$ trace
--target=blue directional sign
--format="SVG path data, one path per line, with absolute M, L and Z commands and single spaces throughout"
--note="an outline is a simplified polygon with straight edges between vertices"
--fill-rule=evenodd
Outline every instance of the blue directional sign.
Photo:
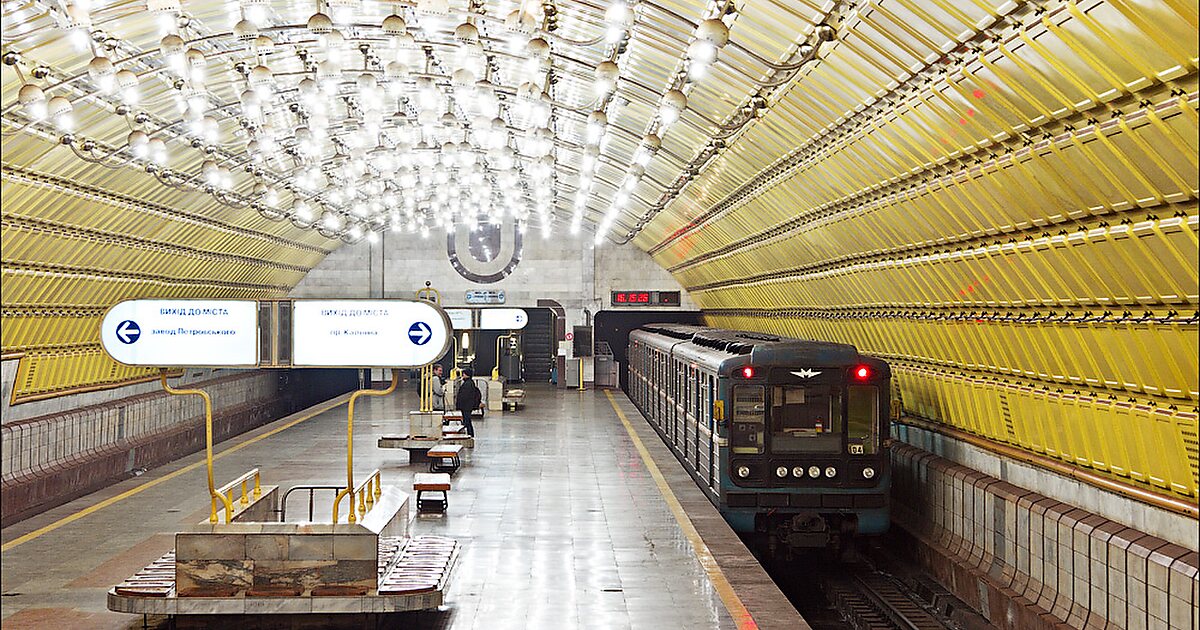
M 408 331 L 408 335 L 411 341 L 417 345 L 425 345 L 432 337 L 432 330 L 427 323 L 418 321 L 411 326 Z
M 137 323 L 132 320 L 124 320 L 119 323 L 116 329 L 116 336 L 123 344 L 131 344 L 137 341 L 141 335 L 141 330 Z

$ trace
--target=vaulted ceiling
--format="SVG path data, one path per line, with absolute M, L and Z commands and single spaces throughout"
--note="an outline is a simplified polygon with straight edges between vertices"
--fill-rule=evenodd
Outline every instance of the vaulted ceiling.
M 105 359 L 94 338 L 99 315 L 108 304 L 132 296 L 282 296 L 332 249 L 388 229 L 411 235 L 486 221 L 512 220 L 549 236 L 595 240 L 602 249 L 631 242 L 673 273 L 716 325 L 851 342 L 894 363 L 903 410 L 1158 490 L 1197 497 L 1197 6 L 1188 0 L 843 0 L 446 2 L 91 0 L 16 0 L 3 4 L 3 348 L 22 357 L 18 394 L 31 398 L 148 376 Z

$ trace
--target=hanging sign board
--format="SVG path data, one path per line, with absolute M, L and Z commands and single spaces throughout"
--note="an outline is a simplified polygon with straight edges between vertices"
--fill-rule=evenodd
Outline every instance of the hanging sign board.
M 450 321 L 440 307 L 426 301 L 382 300 L 294 300 L 293 305 L 292 335 L 293 345 L 293 367 L 392 367 L 403 368 L 424 366 L 442 357 L 450 344 Z
M 444 309 L 449 319 L 454 330 L 467 330 L 473 328 L 472 313 L 472 309 Z
M 465 300 L 467 304 L 504 304 L 506 300 L 505 290 L 469 290 L 465 292 Z
M 182 366 L 192 367 L 255 366 L 258 362 L 258 310 L 256 301 L 240 300 L 140 299 L 120 302 L 109 309 L 102 320 L 100 335 L 102 347 L 112 358 L 122 364 L 159 367 Z
M 479 310 L 480 318 L 479 329 L 490 330 L 518 330 L 524 328 L 528 322 L 528 315 L 523 309 L 511 308 L 487 308 Z

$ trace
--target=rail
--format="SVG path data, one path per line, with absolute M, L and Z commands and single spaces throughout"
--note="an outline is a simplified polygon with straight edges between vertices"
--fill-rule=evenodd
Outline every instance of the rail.
M 237 501 L 238 505 L 244 509 L 250 504 L 251 494 L 255 500 L 261 497 L 260 469 L 254 468 L 218 489 L 216 493 L 221 496 L 225 511 L 225 523 L 231 522 L 233 515 L 234 490 L 240 485 L 240 497 Z M 217 511 L 217 498 L 212 497 L 212 509 Z M 252 490 L 248 490 L 248 484 L 252 478 L 253 486 Z
M 174 389 L 167 382 L 168 372 L 164 369 L 160 374 L 160 378 L 164 391 L 172 395 L 180 396 L 185 395 L 198 395 L 203 399 L 205 411 L 205 438 L 207 478 L 207 483 L 212 503 L 209 520 L 210 523 L 218 523 L 218 500 L 224 504 L 227 516 L 233 513 L 232 501 L 216 490 L 214 482 L 213 457 L 213 424 L 212 401 L 208 393 L 198 389 Z
M 316 491 L 332 491 L 335 497 L 343 488 L 343 486 L 337 485 L 299 485 L 288 489 L 284 494 L 281 500 L 279 513 L 280 515 L 280 522 L 287 522 L 287 503 L 288 499 L 293 492 L 300 491 L 308 491 L 308 521 L 312 523 L 315 512 L 315 506 L 314 499 Z
M 348 403 L 347 430 L 347 481 L 346 485 L 335 498 L 333 509 L 333 522 L 336 523 L 338 518 L 338 509 L 341 499 L 348 494 L 350 495 L 351 507 L 349 511 L 349 523 L 357 522 L 353 507 L 354 493 L 356 488 L 353 476 L 353 434 L 354 412 L 356 400 L 361 396 L 386 396 L 392 394 L 397 389 L 400 371 L 392 368 L 390 386 L 384 390 L 366 389 L 360 389 L 351 394 Z
M 379 469 L 375 469 L 367 476 L 366 480 L 354 488 L 353 492 L 347 493 L 341 487 L 335 498 L 333 509 L 333 523 L 338 523 L 341 499 L 348 494 L 350 498 L 348 508 L 348 522 L 355 523 L 355 497 L 358 497 L 357 517 L 362 519 L 382 495 L 381 473 Z

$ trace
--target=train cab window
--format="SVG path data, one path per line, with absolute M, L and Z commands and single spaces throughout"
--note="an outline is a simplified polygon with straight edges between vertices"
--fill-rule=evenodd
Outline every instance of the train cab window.
M 772 388 L 771 405 L 771 428 L 772 452 L 779 453 L 822 452 L 842 452 L 842 410 L 840 393 L 829 386 L 812 386 L 776 386 Z
M 877 442 L 876 433 L 878 426 L 878 415 L 879 409 L 878 388 L 874 386 L 860 386 L 848 386 L 847 395 L 847 411 L 848 441 L 853 453 L 857 450 L 856 445 L 861 445 L 863 454 L 874 454 L 877 450 Z

